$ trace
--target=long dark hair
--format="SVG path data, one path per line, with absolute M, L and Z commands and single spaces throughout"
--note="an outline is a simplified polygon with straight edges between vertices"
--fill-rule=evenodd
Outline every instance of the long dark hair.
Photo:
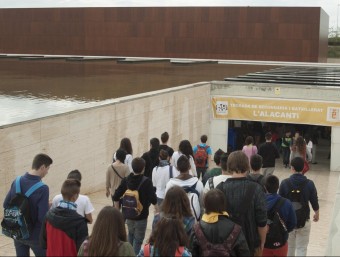
M 174 186 L 168 190 L 162 203 L 161 211 L 165 216 L 169 216 L 178 218 L 180 221 L 184 217 L 191 217 L 192 215 L 189 200 L 185 192 L 182 188 L 178 186 Z
M 182 154 L 186 155 L 189 159 L 191 154 L 192 158 L 193 156 L 193 149 L 191 144 L 190 141 L 186 140 L 182 140 L 179 145 L 179 150 Z
M 111 206 L 105 206 L 99 213 L 95 223 L 93 227 L 92 233 L 89 239 L 89 245 L 88 256 L 114 256 L 118 253 L 119 245 L 120 241 L 127 241 L 127 238 L 124 221 L 122 215 L 119 210 Z
M 130 139 L 128 138 L 123 138 L 120 143 L 120 148 L 124 149 L 127 153 L 127 154 L 131 154 L 131 156 L 133 152 L 132 147 L 132 145 Z
M 299 152 L 301 154 L 305 154 L 306 152 L 306 143 L 302 136 L 299 136 L 296 140 L 296 144 L 295 142 L 297 152 Z
M 183 246 L 188 246 L 188 241 L 189 243 L 188 237 L 184 229 L 183 222 L 175 217 L 163 217 L 157 224 L 155 228 L 150 236 L 149 241 L 150 244 L 153 244 L 154 249 L 157 249 L 158 253 L 158 256 L 175 256 L 176 250 L 177 252 L 178 247 Z

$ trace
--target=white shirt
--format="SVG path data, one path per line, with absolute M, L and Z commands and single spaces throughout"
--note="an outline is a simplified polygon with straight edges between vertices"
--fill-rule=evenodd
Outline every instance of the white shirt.
M 203 183 L 196 177 L 192 177 L 186 180 L 182 180 L 177 178 L 171 178 L 167 184 L 166 186 L 165 193 L 172 187 L 176 186 L 183 187 L 187 186 L 190 187 L 194 185 L 197 181 L 196 187 L 195 189 L 199 192 L 200 203 L 202 207 L 203 199 L 203 188 L 204 190 Z
M 170 179 L 170 170 L 169 172 L 170 166 L 168 165 L 161 167 L 158 166 L 154 167 L 152 174 L 152 182 L 154 187 L 156 187 L 156 194 L 158 198 L 163 199 L 164 199 L 166 186 Z M 178 175 L 175 175 L 174 171 L 174 167 L 172 167 L 172 171 L 173 177 L 176 177 Z
M 87 196 L 79 194 L 79 195 L 78 199 L 75 202 L 76 205 L 77 203 L 77 213 L 84 217 L 85 217 L 85 214 L 89 214 L 93 212 L 94 210 L 94 208 L 90 201 L 90 200 Z M 61 194 L 59 194 L 55 196 L 52 201 L 52 205 L 51 208 L 53 208 L 57 207 L 60 201 L 64 199 L 63 198 Z
M 179 158 L 179 157 L 183 155 L 184 154 L 178 151 L 175 151 L 172 156 L 170 161 L 172 166 L 176 167 L 176 171 L 177 169 L 177 162 Z M 191 168 L 189 172 L 192 175 L 196 177 L 197 177 L 196 164 L 195 166 L 194 160 L 192 156 L 190 156 L 189 160 Z
M 311 140 L 310 140 L 308 144 L 307 143 L 306 148 L 307 160 L 310 161 L 312 160 L 312 152 L 313 144 Z
M 227 179 L 233 177 L 230 175 L 225 175 L 221 174 L 223 175 L 214 176 L 213 179 L 213 183 L 215 189 L 221 182 L 225 182 Z M 211 189 L 209 183 L 209 179 L 211 178 L 209 178 L 205 185 L 204 190 L 204 194 L 205 194 Z

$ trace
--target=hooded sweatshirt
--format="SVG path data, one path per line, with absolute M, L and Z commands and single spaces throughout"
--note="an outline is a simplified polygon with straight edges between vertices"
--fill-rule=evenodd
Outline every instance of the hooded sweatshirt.
M 289 195 L 291 190 L 289 185 L 289 181 L 291 182 L 293 186 L 297 188 L 298 187 L 303 183 L 306 181 L 308 181 L 304 188 L 302 189 L 303 195 L 303 197 L 306 203 L 310 202 L 314 211 L 315 211 L 319 210 L 319 206 L 317 192 L 314 182 L 310 180 L 305 176 L 301 173 L 296 172 L 286 179 L 281 182 L 279 190 L 279 194 L 283 197 L 289 199 Z M 310 208 L 308 203 L 308 220 L 310 217 Z
M 40 241 L 43 249 L 47 249 L 46 254 L 48 256 L 77 256 L 77 253 L 81 245 L 88 235 L 88 231 L 86 219 L 80 215 L 74 210 L 69 209 L 60 207 L 56 207 L 49 210 L 47 214 L 42 228 Z

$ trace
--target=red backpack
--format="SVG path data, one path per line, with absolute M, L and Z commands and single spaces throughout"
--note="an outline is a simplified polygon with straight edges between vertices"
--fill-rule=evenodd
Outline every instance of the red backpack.
M 206 166 L 207 161 L 208 157 L 207 149 L 210 147 L 207 145 L 204 147 L 197 145 L 197 150 L 194 156 L 195 162 L 196 167 L 199 168 L 205 168 Z

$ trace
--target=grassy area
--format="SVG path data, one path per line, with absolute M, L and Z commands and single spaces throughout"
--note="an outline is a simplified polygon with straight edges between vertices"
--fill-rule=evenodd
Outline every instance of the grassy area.
M 330 46 L 329 44 L 328 49 L 328 58 L 340 58 L 340 46 Z

